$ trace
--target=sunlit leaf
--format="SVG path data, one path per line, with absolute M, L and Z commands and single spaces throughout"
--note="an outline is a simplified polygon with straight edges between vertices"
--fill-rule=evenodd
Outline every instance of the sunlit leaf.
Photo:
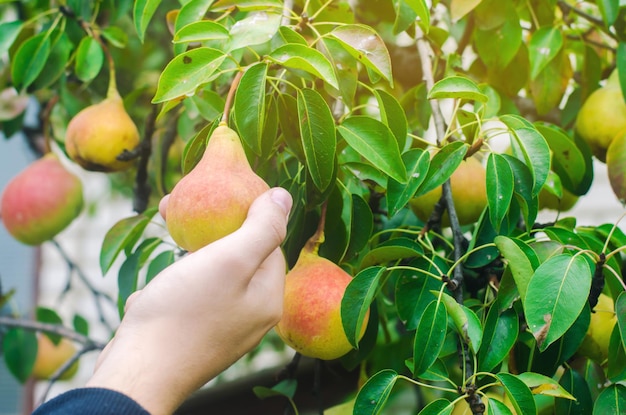
M 390 56 L 384 42 L 380 36 L 375 30 L 368 26 L 360 24 L 352 24 L 336 27 L 330 34 L 344 45 L 347 51 L 368 68 L 384 78 L 391 84 L 393 79 Z
M 443 99 L 447 98 L 472 100 L 482 102 L 486 102 L 488 98 L 473 81 L 467 78 L 459 76 L 450 76 L 438 81 L 433 87 L 428 94 L 428 99 Z
M 145 32 L 149 23 L 161 2 L 163 0 L 138 0 L 134 2 L 133 14 L 133 18 L 136 30 L 138 34 L 140 41 L 143 43 L 145 35 Z
M 555 58 L 563 45 L 563 37 L 559 28 L 553 27 L 542 27 L 533 33 L 528 46 L 530 62 L 530 75 L 531 79 L 535 79 L 538 74 L 549 64 L 551 60 Z
M 198 87 L 210 81 L 215 72 L 227 56 L 223 52 L 215 49 L 200 47 L 188 51 L 178 55 L 171 61 L 167 65 L 161 74 L 155 95 L 151 103 L 158 103 L 178 98 L 182 96 L 194 94 Z
M 333 68 L 331 64 L 322 53 L 305 45 L 297 44 L 286 44 L 273 51 L 266 57 L 272 61 L 288 68 L 297 69 L 305 71 L 312 74 L 328 83 L 335 88 L 339 90 L 339 85 Z

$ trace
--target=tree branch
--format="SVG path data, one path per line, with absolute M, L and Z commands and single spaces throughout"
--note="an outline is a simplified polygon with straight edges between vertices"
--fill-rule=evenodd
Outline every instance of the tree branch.
M 60 325 L 10 317 L 6 316 L 0 316 L 0 326 L 11 328 L 22 328 L 30 331 L 43 332 L 58 335 L 81 344 L 93 350 L 97 349 L 102 350 L 106 345 L 106 343 L 99 342 L 92 339 L 64 326 Z

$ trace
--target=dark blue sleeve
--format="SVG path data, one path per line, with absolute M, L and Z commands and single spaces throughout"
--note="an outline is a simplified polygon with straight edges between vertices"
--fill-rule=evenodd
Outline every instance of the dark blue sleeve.
M 112 390 L 100 388 L 79 388 L 67 392 L 60 395 L 45 403 L 35 410 L 32 415 L 80 415 L 84 414 L 95 415 L 151 415 L 135 401 L 123 394 Z

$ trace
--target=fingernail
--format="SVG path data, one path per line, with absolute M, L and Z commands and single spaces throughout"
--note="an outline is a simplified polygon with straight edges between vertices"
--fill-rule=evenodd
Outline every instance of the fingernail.
M 283 209 L 288 218 L 293 203 L 292 198 L 289 192 L 282 188 L 278 187 L 273 189 L 271 193 L 270 198 Z

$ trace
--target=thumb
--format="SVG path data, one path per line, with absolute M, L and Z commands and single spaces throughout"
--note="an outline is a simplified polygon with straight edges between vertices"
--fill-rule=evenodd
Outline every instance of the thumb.
M 239 254 L 243 254 L 249 259 L 250 265 L 256 268 L 281 244 L 285 237 L 289 213 L 293 202 L 290 193 L 283 188 L 277 187 L 269 190 L 259 196 L 252 204 L 249 209 L 246 220 L 238 230 L 210 245 L 223 244 L 236 248 Z

